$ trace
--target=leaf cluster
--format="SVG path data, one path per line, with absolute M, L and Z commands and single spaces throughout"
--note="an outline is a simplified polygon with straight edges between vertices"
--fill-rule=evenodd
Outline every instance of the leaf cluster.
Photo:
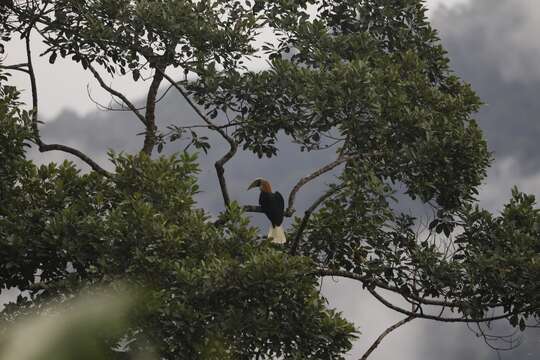
M 204 211 L 196 208 L 193 197 L 198 191 L 196 158 L 186 153 L 176 156 L 151 159 L 144 155 L 109 154 L 117 170 L 112 178 L 106 178 L 96 173 L 82 174 L 70 163 L 36 166 L 25 159 L 24 143 L 29 140 L 25 125 L 12 113 L 3 111 L 0 120 L 0 152 L 2 159 L 0 173 L 11 175 L 1 177 L 2 203 L 0 210 L 0 287 L 16 287 L 25 294 L 6 306 L 1 313 L 4 331 L 23 314 L 38 311 L 51 302 L 68 303 L 75 292 L 94 284 L 109 287 L 121 294 L 113 285 L 119 279 L 134 287 L 146 289 L 147 293 L 123 335 L 129 340 L 129 351 L 141 351 L 153 347 L 163 359 L 232 358 L 238 359 L 286 357 L 303 359 L 338 358 L 351 347 L 355 329 L 335 311 L 327 309 L 325 301 L 319 294 L 311 260 L 303 257 L 290 257 L 267 242 L 256 243 L 256 229 L 251 227 L 238 206 L 233 206 L 223 217 L 223 227 L 214 226 Z M 0 112 L 10 99 L 3 98 Z

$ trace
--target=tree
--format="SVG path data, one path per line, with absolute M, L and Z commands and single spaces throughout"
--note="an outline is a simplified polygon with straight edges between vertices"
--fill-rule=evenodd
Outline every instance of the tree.
M 435 31 L 429 26 L 421 0 L 307 1 L 161 1 L 61 0 L 6 3 L 0 19 L 4 42 L 16 35 L 26 40 L 27 62 L 0 66 L 6 71 L 22 71 L 29 75 L 33 102 L 30 111 L 23 111 L 15 89 L 3 84 L 1 108 L 0 280 L 3 287 L 16 287 L 27 293 L 1 312 L 9 322 L 50 302 L 68 302 L 77 291 L 88 286 L 114 284 L 120 279 L 148 291 L 124 336 L 132 353 L 154 347 L 162 358 L 341 358 L 357 334 L 352 325 L 327 306 L 318 292 L 318 278 L 329 276 L 357 279 L 379 302 L 407 317 L 383 333 L 363 357 L 367 358 L 387 333 L 413 319 L 471 323 L 487 338 L 481 324 L 503 319 L 522 330 L 538 321 L 540 314 L 540 216 L 533 197 L 516 191 L 499 216 L 478 208 L 475 197 L 489 165 L 490 153 L 472 116 L 481 104 L 473 90 L 453 73 Z M 39 131 L 39 102 L 33 66 L 32 34 L 42 37 L 51 65 L 60 56 L 80 63 L 123 110 L 131 111 L 144 130 L 144 144 L 139 154 L 109 154 L 115 172 L 110 172 L 74 147 L 43 143 Z M 250 226 L 244 212 L 259 212 L 258 206 L 237 204 L 227 187 L 225 165 L 242 149 L 264 157 L 279 156 L 277 138 L 281 132 L 315 157 L 320 150 L 335 151 L 336 160 L 300 178 L 288 196 L 286 215 L 295 219 L 284 248 L 258 239 L 258 230 Z M 230 148 L 215 164 L 224 206 L 216 222 L 205 209 L 197 209 L 193 199 L 197 191 L 197 157 L 187 151 L 168 157 L 155 154 L 174 141 L 188 141 L 194 149 L 206 151 L 212 144 L 198 132 L 202 128 L 217 133 Z M 179 93 L 201 120 L 200 125 L 174 124 L 165 129 L 157 128 L 156 111 L 162 82 Z M 150 78 L 145 106 L 137 108 L 121 91 L 108 85 L 102 74 L 131 74 L 135 82 Z M 42 152 L 64 151 L 80 158 L 92 171 L 82 174 L 71 162 L 38 167 L 25 157 L 25 144 L 34 143 Z M 295 210 L 295 197 L 311 180 L 340 167 L 340 176 L 300 215 Z M 419 219 L 398 209 L 404 198 L 417 199 L 433 209 L 433 218 L 423 232 L 418 231 Z M 251 71 L 246 62 L 256 56 L 268 58 L 267 69 Z M 264 30 L 275 36 L 262 46 L 256 34 Z

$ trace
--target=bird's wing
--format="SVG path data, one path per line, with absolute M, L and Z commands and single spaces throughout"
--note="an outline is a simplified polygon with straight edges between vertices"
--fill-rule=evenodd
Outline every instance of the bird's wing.
M 261 191 L 259 195 L 259 206 L 263 207 L 264 206 L 265 196 L 263 192 Z
M 285 204 L 283 196 L 278 192 L 276 191 L 275 193 L 275 197 L 277 201 L 276 202 L 279 208 L 279 209 L 284 210 L 285 208 Z

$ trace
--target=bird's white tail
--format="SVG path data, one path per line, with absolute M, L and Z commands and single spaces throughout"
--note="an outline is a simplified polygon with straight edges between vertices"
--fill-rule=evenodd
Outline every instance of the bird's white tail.
M 268 238 L 271 238 L 272 242 L 280 244 L 286 243 L 286 239 L 283 227 L 281 226 L 275 226 L 277 227 L 270 226 L 269 232 L 268 234 Z

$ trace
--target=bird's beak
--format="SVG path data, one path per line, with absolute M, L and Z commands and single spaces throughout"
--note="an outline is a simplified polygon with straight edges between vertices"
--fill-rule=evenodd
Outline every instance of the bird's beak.
M 256 180 L 252 182 L 247 189 L 248 190 L 255 188 L 259 185 L 257 185 L 257 180 Z

